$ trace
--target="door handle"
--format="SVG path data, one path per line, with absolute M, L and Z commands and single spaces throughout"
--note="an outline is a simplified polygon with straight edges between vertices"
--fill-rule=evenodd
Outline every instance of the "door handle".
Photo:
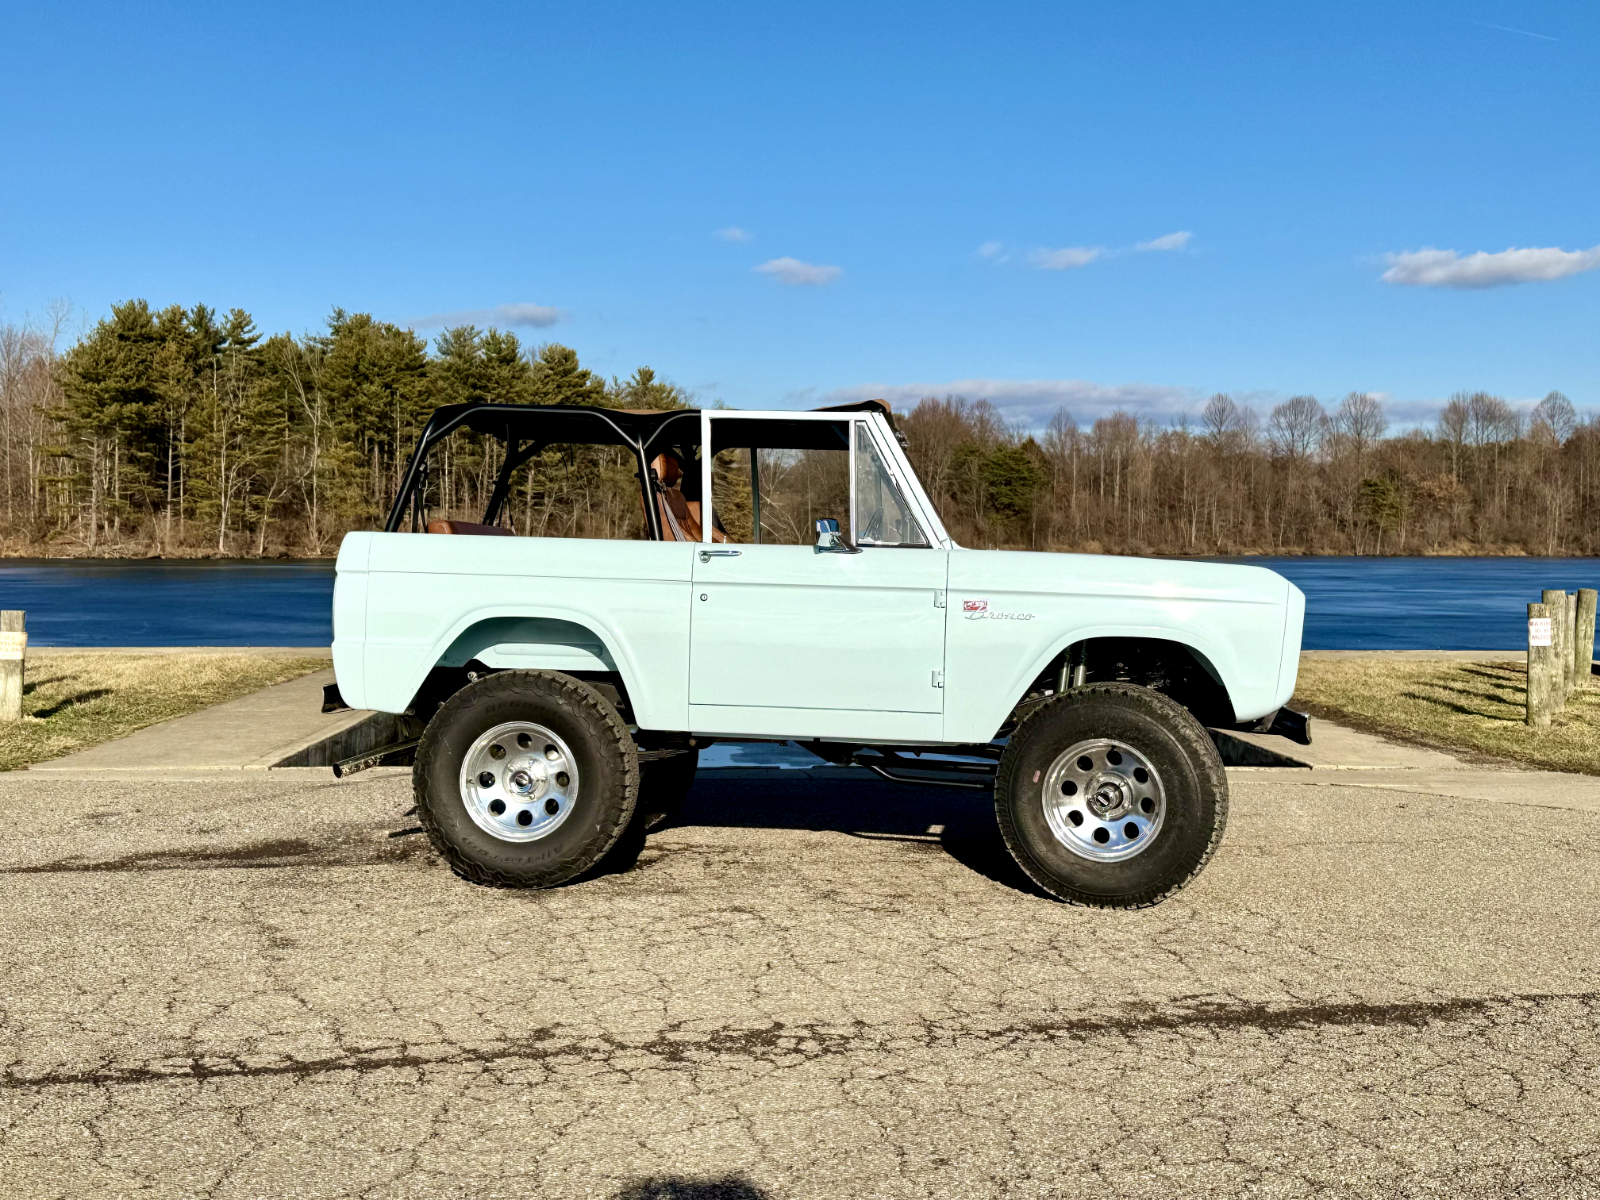
M 722 550 L 700 550 L 699 555 L 700 561 L 704 563 L 709 562 L 712 557 L 734 557 L 740 555 L 742 551 L 721 549 Z

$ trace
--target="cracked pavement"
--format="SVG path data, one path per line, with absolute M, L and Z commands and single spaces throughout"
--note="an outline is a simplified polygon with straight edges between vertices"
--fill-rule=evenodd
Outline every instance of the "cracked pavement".
M 341 782 L 310 770 L 166 780 L 0 777 L 0 1043 L 0 1192 L 9 1197 L 602 1197 L 753 1200 L 809 1197 L 1600 1196 L 1600 815 L 1239 774 L 1223 849 L 1200 879 L 1162 907 L 1129 914 L 1070 908 L 1034 895 L 1003 853 L 986 796 L 796 773 L 700 779 L 682 818 L 608 873 L 549 892 L 494 891 L 459 882 L 411 833 L 409 773 L 384 769 Z

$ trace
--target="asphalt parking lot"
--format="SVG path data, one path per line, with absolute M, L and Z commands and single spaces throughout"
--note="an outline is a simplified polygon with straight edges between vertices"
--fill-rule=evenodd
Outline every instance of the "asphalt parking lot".
M 408 775 L 384 770 L 341 782 L 313 772 L 218 773 L 181 780 L 0 776 L 0 1039 L 0 1194 L 10 1197 L 755 1197 L 1600 1196 L 1600 814 L 1244 776 L 1234 778 L 1231 827 L 1219 856 L 1195 884 L 1161 908 L 1126 914 L 1069 908 L 1033 895 L 1003 855 L 983 796 L 797 774 L 701 781 L 684 817 L 611 873 L 547 893 L 492 892 L 459 882 L 410 834 Z

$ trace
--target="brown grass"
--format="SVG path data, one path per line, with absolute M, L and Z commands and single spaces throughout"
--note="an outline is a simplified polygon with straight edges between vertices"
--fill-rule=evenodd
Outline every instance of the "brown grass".
M 30 657 L 26 664 L 22 722 L 0 724 L 0 770 L 12 770 L 132 733 L 140 728 L 232 699 L 328 666 L 327 658 L 272 656 L 242 652 L 232 653 L 118 654 L 55 654 Z
M 1549 729 L 1538 732 L 1525 724 L 1525 668 L 1522 663 L 1410 660 L 1375 657 L 1370 659 L 1302 659 L 1294 707 L 1373 733 L 1470 756 L 1566 771 L 1600 774 L 1600 677 L 1591 677 L 1587 690 L 1573 692 L 1564 711 L 1556 713 Z

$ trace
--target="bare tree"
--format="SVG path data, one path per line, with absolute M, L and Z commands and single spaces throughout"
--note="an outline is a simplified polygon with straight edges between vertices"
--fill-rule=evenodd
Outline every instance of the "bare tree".
M 1570 400 L 1559 391 L 1552 391 L 1534 408 L 1531 420 L 1531 427 L 1536 436 L 1552 441 L 1558 446 L 1563 445 L 1572 438 L 1579 425 L 1576 411 Z
M 1309 459 L 1316 453 L 1327 418 L 1321 404 L 1312 396 L 1300 395 L 1274 407 L 1269 420 L 1268 440 L 1278 455 L 1298 463 Z

